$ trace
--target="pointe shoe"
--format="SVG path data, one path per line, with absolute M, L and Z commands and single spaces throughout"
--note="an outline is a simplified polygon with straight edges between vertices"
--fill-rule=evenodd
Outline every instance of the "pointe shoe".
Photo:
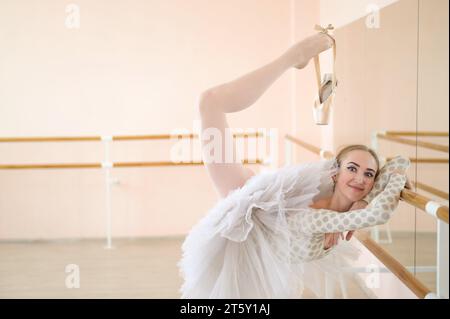
M 319 98 L 319 102 L 322 103 L 327 100 L 327 99 L 331 94 L 333 90 L 332 89 L 332 74 L 327 73 L 325 74 L 324 74 L 322 83 L 320 89 L 319 87 L 319 92 L 318 96 Z
M 330 109 L 333 103 L 335 93 L 337 85 L 337 81 L 335 71 L 336 49 L 336 43 L 333 37 L 328 34 L 328 30 L 332 30 L 334 29 L 331 24 L 326 28 L 316 25 L 316 29 L 332 38 L 333 42 L 333 73 L 326 73 L 323 77 L 323 81 L 321 80 L 320 63 L 319 56 L 314 57 L 316 76 L 318 87 L 318 95 L 315 100 L 314 104 L 313 111 L 314 120 L 317 125 L 328 125 L 329 119 Z

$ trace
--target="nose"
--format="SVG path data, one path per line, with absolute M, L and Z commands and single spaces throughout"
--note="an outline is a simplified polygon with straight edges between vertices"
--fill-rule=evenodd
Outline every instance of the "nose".
M 360 184 L 363 184 L 364 182 L 364 176 L 358 175 L 355 177 L 355 181 Z

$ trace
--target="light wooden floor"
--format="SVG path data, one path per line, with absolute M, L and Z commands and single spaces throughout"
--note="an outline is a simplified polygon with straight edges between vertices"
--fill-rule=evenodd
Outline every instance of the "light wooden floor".
M 68 242 L 0 243 L 0 298 L 179 298 L 178 288 L 181 284 L 181 279 L 178 275 L 176 263 L 179 258 L 181 239 L 161 239 L 113 240 L 114 249 L 104 249 L 105 240 L 91 240 Z M 80 288 L 72 289 L 66 288 L 65 283 L 66 276 L 65 267 L 69 264 L 78 264 L 80 271 Z
M 172 298 L 176 299 L 180 297 L 178 290 L 182 283 L 176 264 L 180 258 L 183 238 L 134 239 L 116 239 L 113 243 L 115 249 L 110 250 L 104 249 L 105 240 L 61 241 L 13 243 L 0 243 L 0 298 Z M 80 272 L 80 288 L 72 289 L 66 288 L 65 283 L 66 278 L 65 267 L 69 264 L 75 264 L 79 266 Z M 350 298 L 368 298 L 355 282 L 351 282 L 348 287 L 348 294 Z M 303 298 L 314 298 L 313 294 L 305 290 Z M 336 286 L 336 299 L 341 297 L 340 292 Z

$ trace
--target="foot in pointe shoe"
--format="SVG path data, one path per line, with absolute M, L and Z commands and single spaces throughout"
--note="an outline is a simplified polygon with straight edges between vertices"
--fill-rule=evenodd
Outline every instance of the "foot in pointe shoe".
M 333 38 L 327 34 L 323 33 L 318 33 L 309 37 L 308 37 L 294 45 L 287 51 L 287 54 L 290 59 L 292 59 L 295 68 L 300 69 L 304 68 L 314 56 L 316 56 L 322 52 L 325 51 L 333 46 L 334 42 Z

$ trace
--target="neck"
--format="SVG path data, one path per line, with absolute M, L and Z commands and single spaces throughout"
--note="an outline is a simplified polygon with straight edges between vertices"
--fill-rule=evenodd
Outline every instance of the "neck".
M 348 199 L 344 196 L 335 191 L 330 199 L 328 206 L 329 206 L 328 209 L 336 211 L 343 212 L 349 211 L 353 203 L 353 202 Z

